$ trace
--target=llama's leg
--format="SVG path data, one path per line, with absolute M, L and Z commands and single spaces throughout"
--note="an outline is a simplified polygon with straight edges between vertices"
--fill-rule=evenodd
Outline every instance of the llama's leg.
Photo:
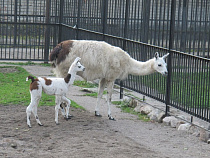
M 106 83 L 105 79 L 104 78 L 100 80 L 98 90 L 97 102 L 95 108 L 95 116 L 101 117 L 100 113 L 99 112 L 99 107 L 100 101 L 102 97 L 103 93 Z
M 107 98 L 108 112 L 108 116 L 110 120 L 115 120 L 111 115 L 111 108 L 110 103 L 111 105 L 111 100 L 113 89 L 114 82 L 108 82 L 107 85 Z
M 55 101 L 56 102 L 55 109 L 55 122 L 58 126 L 58 113 L 60 108 L 61 100 L 61 96 L 57 96 L 56 94 Z
M 71 115 L 70 117 L 69 112 L 71 101 L 69 99 L 64 96 L 62 97 L 62 101 L 63 101 L 67 104 L 65 109 L 65 113 L 66 112 L 64 117 L 66 120 L 71 119 Z

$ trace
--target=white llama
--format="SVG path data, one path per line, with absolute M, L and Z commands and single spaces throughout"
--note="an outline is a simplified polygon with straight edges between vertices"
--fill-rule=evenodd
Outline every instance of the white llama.
M 107 84 L 107 98 L 108 112 L 108 116 L 111 121 L 115 119 L 111 116 L 111 112 L 110 105 L 111 99 L 113 86 L 116 79 L 120 79 L 122 80 L 126 78 L 128 74 L 137 75 L 148 75 L 155 72 L 159 72 L 163 75 L 167 75 L 167 71 L 166 64 L 164 60 L 169 54 L 164 55 L 163 57 L 159 57 L 158 51 L 155 53 L 155 57 L 145 62 L 138 61 L 130 57 L 129 54 L 122 50 L 121 48 L 113 46 L 105 42 L 100 41 L 78 40 L 68 40 L 60 43 L 51 51 L 50 56 L 50 60 L 53 64 L 55 73 L 58 77 L 62 77 L 66 75 L 68 70 L 69 65 L 73 62 L 73 60 L 76 56 L 80 56 L 82 62 L 86 68 L 86 72 L 78 72 L 77 74 L 89 81 L 95 80 L 96 79 L 100 79 L 99 86 L 97 101 L 95 108 L 95 116 L 101 117 L 99 111 L 99 107 L 100 101 L 105 87 Z
M 62 108 L 61 110 L 63 115 L 68 119 L 69 115 L 69 110 L 71 102 L 67 97 L 66 99 L 66 92 L 67 94 L 69 88 L 73 83 L 75 79 L 76 73 L 79 71 L 84 71 L 85 67 L 84 66 L 80 64 L 80 59 L 78 56 L 71 65 L 67 73 L 65 78 L 53 78 L 39 77 L 35 79 L 34 77 L 30 76 L 29 75 L 26 79 L 27 82 L 30 78 L 32 82 L 30 85 L 31 102 L 30 103 L 26 110 L 27 116 L 27 124 L 30 128 L 31 127 L 30 118 L 31 113 L 33 113 L 37 122 L 41 127 L 43 123 L 41 123 L 37 114 L 37 107 L 39 103 L 42 93 L 42 91 L 49 95 L 54 95 L 56 96 L 55 100 L 56 104 L 55 109 L 55 121 L 57 125 L 58 123 L 58 112 L 60 108 Z M 60 106 L 63 102 L 67 104 L 66 109 L 64 114 L 64 108 Z

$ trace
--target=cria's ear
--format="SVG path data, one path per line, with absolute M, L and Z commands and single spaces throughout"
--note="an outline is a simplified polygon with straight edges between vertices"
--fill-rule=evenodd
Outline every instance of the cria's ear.
M 170 54 L 168 53 L 162 57 L 164 59 Z
M 157 51 L 155 54 L 155 58 L 158 59 L 159 57 L 159 53 Z
M 79 57 L 77 57 L 74 62 L 76 63 L 80 61 L 82 59 Z

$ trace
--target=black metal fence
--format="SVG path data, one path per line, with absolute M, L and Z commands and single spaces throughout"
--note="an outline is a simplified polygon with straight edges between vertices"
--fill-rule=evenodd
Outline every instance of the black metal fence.
M 160 101 L 165 102 L 167 106 L 170 105 L 209 122 L 210 122 L 210 43 L 210 1 L 206 0 L 102 0 L 7 0 L 2 0 L 0 3 L 0 60 L 33 60 L 48 61 L 49 52 L 58 42 L 68 39 L 84 39 L 103 40 L 113 45 L 121 47 L 137 60 L 145 61 L 153 57 L 157 50 L 161 55 L 170 52 L 170 57 L 167 59 L 168 63 L 169 76 L 165 78 L 158 74 L 142 77 L 129 75 L 128 79 L 123 82 L 123 86 L 133 90 L 147 95 Z

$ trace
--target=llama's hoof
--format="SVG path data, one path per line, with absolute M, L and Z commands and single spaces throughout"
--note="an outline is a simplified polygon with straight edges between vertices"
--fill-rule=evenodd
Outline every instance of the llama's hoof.
M 111 120 L 116 121 L 115 118 L 111 117 L 113 116 L 108 115 L 110 121 Z
M 70 119 L 74 116 L 69 114 L 67 118 Z
M 56 123 L 56 125 L 59 125 L 61 123 Z
M 99 112 L 95 111 L 95 116 L 98 117 L 102 117 L 101 113 L 100 115 Z
M 30 125 L 27 126 L 30 128 L 32 128 L 32 126 Z
M 43 124 L 38 123 L 39 126 L 43 126 Z
M 68 117 L 64 116 L 64 119 L 67 120 L 72 118 L 74 116 L 72 115 L 68 115 Z

